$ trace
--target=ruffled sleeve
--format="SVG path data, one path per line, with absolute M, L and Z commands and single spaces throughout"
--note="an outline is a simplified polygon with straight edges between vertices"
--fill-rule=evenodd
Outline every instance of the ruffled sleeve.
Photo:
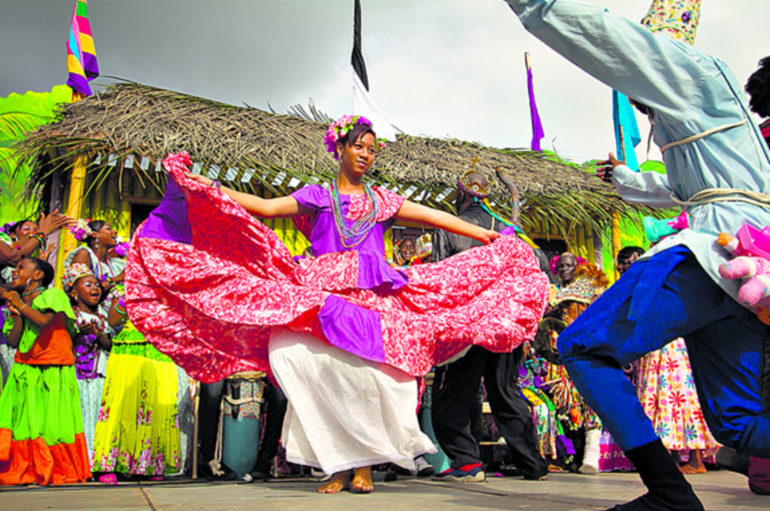
M 330 205 L 328 192 L 320 185 L 308 185 L 292 193 L 291 196 L 301 205 L 312 210 L 317 210 L 325 208 Z
M 36 310 L 42 313 L 50 312 L 57 313 L 63 312 L 65 314 L 64 325 L 70 336 L 73 336 L 77 331 L 75 315 L 67 296 L 62 290 L 55 288 L 48 288 L 33 300 L 31 307 Z M 42 329 L 30 321 L 25 321 L 18 348 L 18 354 L 27 354 L 31 351 Z
M 374 190 L 377 194 L 380 201 L 380 211 L 378 215 L 378 221 L 389 219 L 395 216 L 403 204 L 406 199 L 402 196 L 383 187 L 374 187 Z
M 66 317 L 66 327 L 69 333 L 74 336 L 78 331 L 76 325 L 76 317 L 69 300 L 68 296 L 61 290 L 57 288 L 48 288 L 33 300 L 32 307 L 41 312 L 49 312 L 58 313 L 63 312 Z
M 388 221 L 394 217 L 406 199 L 404 197 L 383 187 L 375 186 L 372 187 L 378 207 L 376 221 L 381 222 Z M 370 211 L 371 207 L 364 193 L 350 196 L 350 205 L 346 217 L 349 220 L 357 220 Z
M 300 205 L 309 209 L 314 212 L 330 206 L 329 196 L 326 190 L 320 185 L 308 185 L 290 194 Z M 295 227 L 309 240 L 312 228 L 312 217 L 307 215 L 301 215 L 292 218 Z

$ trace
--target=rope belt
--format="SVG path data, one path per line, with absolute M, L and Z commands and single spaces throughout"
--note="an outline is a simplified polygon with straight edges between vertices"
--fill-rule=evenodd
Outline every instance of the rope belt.
M 669 197 L 672 201 L 677 204 L 684 207 L 690 207 L 719 202 L 730 202 L 735 201 L 748 203 L 757 206 L 765 208 L 770 208 L 770 196 L 763 193 L 740 189 L 722 188 L 708 188 L 695 193 L 686 200 L 680 200 L 673 193 Z M 693 142 L 715 133 L 729 129 L 741 126 L 747 123 L 749 119 L 745 118 L 740 121 L 715 127 L 695 135 L 676 141 L 666 144 L 660 148 L 661 152 L 670 148 Z
M 695 193 L 688 200 L 680 200 L 673 193 L 669 196 L 672 201 L 683 207 L 692 207 L 711 203 L 732 201 L 745 202 L 757 206 L 770 209 L 770 196 L 762 193 L 747 190 L 726 188 L 708 188 Z
M 722 125 L 715 127 L 695 135 L 676 141 L 667 144 L 661 147 L 660 150 L 662 152 L 670 148 L 696 141 L 700 139 L 720 131 L 722 131 L 743 125 L 747 123 L 748 119 L 745 118 L 739 122 Z

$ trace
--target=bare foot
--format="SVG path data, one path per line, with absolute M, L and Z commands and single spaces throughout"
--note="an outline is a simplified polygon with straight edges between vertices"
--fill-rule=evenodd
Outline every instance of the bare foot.
M 353 491 L 361 493 L 368 493 L 374 490 L 372 479 L 371 466 L 361 467 L 355 469 L 351 485 Z
M 323 485 L 317 488 L 316 492 L 331 494 L 338 493 L 343 490 L 350 489 L 350 473 L 347 471 L 335 473 L 330 480 Z
M 683 465 L 679 467 L 680 471 L 684 474 L 694 474 L 705 473 L 708 471 L 702 461 L 702 455 L 700 450 L 693 449 L 695 450 L 691 450 L 689 459 L 687 464 Z

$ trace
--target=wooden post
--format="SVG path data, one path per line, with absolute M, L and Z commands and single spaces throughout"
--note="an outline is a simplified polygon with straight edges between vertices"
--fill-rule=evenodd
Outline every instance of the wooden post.
M 616 258 L 618 253 L 622 247 L 621 234 L 621 226 L 620 215 L 618 211 L 613 211 L 612 213 L 611 234 L 612 250 L 613 262 Z M 615 279 L 617 280 L 620 276 L 615 268 Z M 615 264 L 612 266 L 616 268 Z
M 593 232 L 589 227 L 585 227 L 585 243 L 587 254 L 587 259 L 589 263 L 594 265 L 598 268 L 602 269 L 601 259 L 597 260 L 596 255 L 594 248 L 595 244 Z
M 85 185 L 87 158 L 84 154 L 79 154 L 75 159 L 71 176 L 67 206 L 65 214 L 74 219 L 80 219 L 82 211 L 82 204 Z M 75 249 L 77 245 L 77 241 L 68 229 L 62 229 L 59 238 L 59 244 L 56 269 L 56 283 L 57 287 L 61 287 L 61 280 L 63 273 L 63 269 L 64 259 L 69 252 Z
M 194 381 L 193 387 L 194 391 L 193 403 L 194 423 L 193 428 L 192 451 L 192 479 L 194 480 L 198 478 L 198 468 L 199 446 L 199 406 L 200 386 L 200 382 Z
M 48 214 L 52 213 L 55 209 L 61 212 L 62 208 L 63 183 L 62 181 L 61 170 L 56 170 L 52 176 Z M 60 228 L 47 236 L 47 245 L 56 244 L 56 250 L 52 251 L 48 258 L 48 262 L 55 268 L 57 267 L 59 258 L 58 253 L 59 252 L 58 248 L 60 244 Z

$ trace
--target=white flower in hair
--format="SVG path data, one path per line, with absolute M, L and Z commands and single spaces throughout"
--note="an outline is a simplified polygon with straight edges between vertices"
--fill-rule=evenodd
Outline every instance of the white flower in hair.
M 88 236 L 93 234 L 93 230 L 88 226 L 89 220 L 87 219 L 82 219 L 82 218 L 77 221 L 76 225 L 69 228 L 75 238 L 79 241 L 84 241 Z

